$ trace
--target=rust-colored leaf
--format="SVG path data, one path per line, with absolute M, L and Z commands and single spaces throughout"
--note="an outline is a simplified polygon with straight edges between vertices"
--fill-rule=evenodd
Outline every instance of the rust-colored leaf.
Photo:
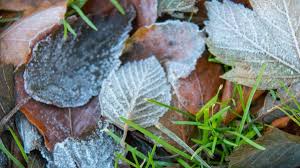
M 287 127 L 288 123 L 289 123 L 290 119 L 287 115 L 286 117 L 284 117 L 274 120 L 271 125 L 278 128 L 283 128 Z
M 50 150 L 52 150 L 54 145 L 58 142 L 62 141 L 68 137 L 80 137 L 85 135 L 96 127 L 98 119 L 100 119 L 100 115 L 97 98 L 95 98 L 84 106 L 76 108 L 59 108 L 54 106 L 48 105 L 32 100 L 31 100 L 19 110 L 24 113 L 27 118 L 32 124 L 38 128 L 39 132 L 43 135 L 45 142 L 46 147 Z M 24 89 L 24 81 L 22 77 L 22 73 L 18 73 L 15 78 L 16 82 L 16 92 L 17 102 L 28 96 Z
M 30 58 L 31 49 L 35 43 L 51 32 L 59 24 L 61 19 L 63 18 L 66 11 L 66 3 L 62 2 L 37 11 L 30 15 L 23 18 L 16 22 L 7 29 L 0 34 L 0 62 L 8 64 L 12 64 L 16 66 L 19 66 L 23 64 L 28 62 Z

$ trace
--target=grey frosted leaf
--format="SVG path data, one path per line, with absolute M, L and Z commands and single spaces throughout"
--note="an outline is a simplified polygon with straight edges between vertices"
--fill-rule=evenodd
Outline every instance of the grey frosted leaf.
M 229 161 L 230 159 L 229 166 L 231 168 L 265 168 L 269 167 L 284 168 L 294 168 L 300 166 L 300 140 L 299 136 L 295 136 L 284 132 L 275 128 L 270 132 L 265 133 L 262 137 L 257 139 L 255 142 L 265 147 L 267 150 L 259 150 L 255 148 L 250 145 L 243 145 L 235 151 L 229 156 Z
M 53 104 L 59 107 L 74 107 L 81 106 L 87 103 L 92 96 L 97 96 L 100 90 L 102 82 L 113 68 L 118 67 L 120 63 L 119 56 L 120 56 L 129 32 L 131 29 L 131 22 L 135 16 L 134 9 L 130 8 L 124 16 L 116 12 L 110 16 L 104 17 L 96 16 L 91 19 L 98 29 L 98 31 L 94 31 L 81 20 L 72 25 L 77 33 L 77 37 L 69 36 L 67 41 L 63 39 L 63 32 L 62 28 L 37 44 L 34 48 L 32 55 L 32 59 L 28 65 L 24 73 L 25 85 L 25 89 L 28 94 L 36 100 L 48 104 Z
M 262 83 L 258 88 L 262 89 L 280 88 L 280 81 L 284 81 L 287 85 L 300 80 L 300 49 L 299 42 L 300 34 L 299 30 L 300 22 L 300 1 L 296 0 L 287 1 L 285 0 L 250 0 L 253 10 L 245 8 L 242 4 L 236 4 L 228 0 L 224 0 L 223 3 L 214 0 L 210 2 L 206 2 L 209 20 L 205 23 L 207 32 L 209 36 L 207 40 L 207 44 L 211 53 L 217 56 L 217 59 L 226 64 L 234 66 L 233 70 L 226 73 L 223 78 L 249 86 L 253 86 L 259 71 L 262 65 L 266 64 L 266 70 L 264 71 Z
M 160 16 L 162 13 L 166 13 L 173 14 L 175 12 L 197 12 L 198 9 L 195 7 L 196 1 L 197 0 L 159 0 L 158 3 L 158 12 Z
M 76 167 L 85 168 L 101 168 L 99 167 L 108 168 L 114 168 L 114 157 L 115 152 L 121 152 L 122 148 L 117 144 L 116 144 L 114 140 L 101 129 L 108 127 L 108 123 L 100 123 L 97 131 L 91 136 L 84 140 L 80 140 L 72 138 L 69 138 L 60 143 L 56 144 L 53 151 L 52 156 L 47 156 L 48 160 L 48 164 L 47 167 L 56 168 L 78 168 Z
M 29 153 L 34 150 L 38 150 L 41 148 L 43 139 L 36 128 L 36 127 L 33 126 L 22 113 L 17 113 L 16 118 L 16 124 L 18 131 L 19 134 L 23 143 L 23 146 L 26 153 Z
M 154 99 L 165 104 L 170 104 L 171 98 L 170 87 L 166 79 L 166 75 L 158 60 L 153 56 L 150 58 L 136 62 L 132 62 L 121 66 L 119 70 L 112 71 L 109 76 L 104 82 L 99 97 L 102 114 L 113 122 L 113 123 L 122 128 L 124 124 L 120 119 L 121 116 L 127 118 L 144 127 L 148 127 L 153 125 L 158 122 L 159 118 L 164 115 L 167 109 L 159 106 L 154 105 L 145 101 L 145 98 L 149 98 Z

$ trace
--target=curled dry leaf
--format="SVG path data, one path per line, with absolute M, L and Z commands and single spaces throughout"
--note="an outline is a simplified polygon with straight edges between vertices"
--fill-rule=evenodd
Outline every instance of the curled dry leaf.
M 295 0 L 291 1 L 279 0 L 250 0 L 253 10 L 245 8 L 243 5 L 226 0 L 222 3 L 216 0 L 211 1 L 207 1 L 206 5 L 208 12 L 209 21 L 206 22 L 206 30 L 209 36 L 207 42 L 210 52 L 217 56 L 220 61 L 235 68 L 223 75 L 224 78 L 250 87 L 254 85 L 257 77 L 262 65 L 266 63 L 266 69 L 263 74 L 261 84 L 258 89 L 271 89 L 280 87 L 282 81 L 286 84 L 291 84 L 300 80 L 299 76 L 300 70 L 300 52 L 299 41 L 300 35 L 298 31 L 300 24 L 300 1 Z
M 28 62 L 30 58 L 31 50 L 35 43 L 44 37 L 48 34 L 60 24 L 61 19 L 63 19 L 66 11 L 66 3 L 59 3 L 42 10 L 37 11 L 31 15 L 23 18 L 16 22 L 7 29 L 0 34 L 0 62 L 8 64 L 12 64 L 16 66 L 19 66 Z
M 53 104 L 59 107 L 76 107 L 84 105 L 90 100 L 92 96 L 96 96 L 100 91 L 102 83 L 112 69 L 118 67 L 120 63 L 119 57 L 122 51 L 124 42 L 127 38 L 128 34 L 131 29 L 131 22 L 135 15 L 134 10 L 131 6 L 125 16 L 115 12 L 106 17 L 96 16 L 91 19 L 99 30 L 95 31 L 89 27 L 81 20 L 77 21 L 73 26 L 77 33 L 77 37 L 71 37 L 66 40 L 63 39 L 63 27 L 54 33 L 38 43 L 33 50 L 32 59 L 28 65 L 24 73 L 25 89 L 28 94 L 36 100 L 48 104 Z
M 85 135 L 96 127 L 96 123 L 100 117 L 100 111 L 97 99 L 95 98 L 84 106 L 77 108 L 59 108 L 51 105 L 47 105 L 33 100 L 31 100 L 20 109 L 20 110 L 27 118 L 39 131 L 43 135 L 46 146 L 48 150 L 52 150 L 54 145 L 58 142 L 62 141 L 68 137 L 80 137 Z M 22 101 L 26 97 L 28 97 L 24 89 L 24 82 L 21 73 L 18 73 L 15 78 L 16 82 L 16 93 L 17 102 Z
M 266 133 L 260 138 L 258 138 L 255 142 L 265 147 L 267 150 L 259 150 L 254 148 L 250 145 L 243 145 L 235 151 L 229 156 L 229 167 L 234 168 L 256 168 L 275 167 L 294 168 L 300 166 L 300 140 L 299 136 L 295 136 L 284 132 L 275 128 L 270 131 Z
M 150 57 L 150 58 L 136 62 L 136 61 L 121 66 L 119 70 L 115 70 L 111 72 L 107 79 L 105 79 L 99 96 L 100 105 L 102 114 L 115 124 L 121 128 L 125 127 L 124 124 L 120 119 L 120 117 L 125 117 L 144 127 L 152 126 L 157 123 L 160 117 L 163 116 L 168 109 L 148 103 L 145 99 L 147 98 L 156 100 L 165 104 L 170 104 L 171 98 L 170 87 L 167 81 L 165 73 L 158 60 L 154 57 Z

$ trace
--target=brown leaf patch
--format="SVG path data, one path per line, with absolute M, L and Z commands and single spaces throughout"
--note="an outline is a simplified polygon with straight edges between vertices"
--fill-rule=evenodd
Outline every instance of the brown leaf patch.
M 40 133 L 44 136 L 45 144 L 48 150 L 52 150 L 55 144 L 62 141 L 68 137 L 80 137 L 85 136 L 88 132 L 92 130 L 97 126 L 97 122 L 100 118 L 100 114 L 99 109 L 98 100 L 99 99 L 95 98 L 84 106 L 77 108 L 59 108 L 54 106 L 48 105 L 32 100 L 31 100 L 19 110 L 24 113 L 27 118 L 33 125 L 37 127 Z M 28 96 L 24 89 L 24 81 L 22 77 L 22 73 L 18 73 L 15 78 L 16 82 L 16 92 L 17 102 Z
M 44 37 L 52 31 L 59 24 L 61 19 L 63 18 L 66 11 L 66 3 L 59 3 L 44 9 L 39 10 L 29 16 L 23 18 L 16 22 L 7 29 L 0 34 L 0 62 L 8 64 L 12 64 L 16 66 L 19 66 L 23 64 L 28 62 L 30 58 L 31 50 L 35 43 Z

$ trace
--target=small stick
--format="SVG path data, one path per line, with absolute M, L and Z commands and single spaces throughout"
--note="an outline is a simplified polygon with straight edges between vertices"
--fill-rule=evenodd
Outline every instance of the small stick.
M 31 97 L 27 97 L 25 98 L 19 103 L 8 113 L 0 120 L 0 127 L 1 133 L 5 125 L 13 116 L 18 110 L 30 100 L 31 100 Z
M 125 124 L 124 127 L 123 132 L 124 130 L 122 138 L 120 142 L 120 144 L 124 149 L 126 144 L 125 141 L 127 136 L 128 130 L 128 124 Z

